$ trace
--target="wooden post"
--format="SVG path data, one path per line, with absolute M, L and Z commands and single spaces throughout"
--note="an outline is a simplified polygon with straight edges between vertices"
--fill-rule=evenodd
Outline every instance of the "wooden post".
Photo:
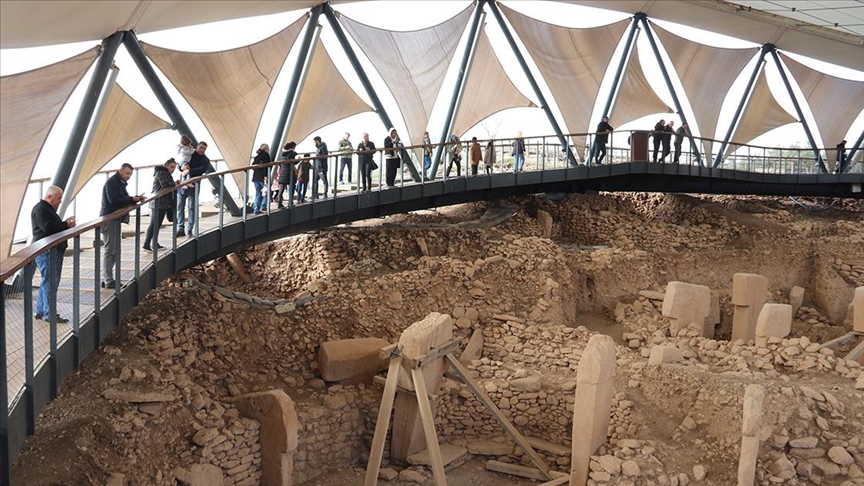
M 364 484 L 364 486 L 376 486 L 381 462 L 383 455 L 384 446 L 397 387 L 402 358 L 397 356 L 391 359 L 388 371 L 387 379 L 377 420 L 375 432 L 369 458 Z
M 425 388 L 425 380 L 421 369 L 416 368 L 412 370 L 412 376 L 416 389 L 416 396 L 424 432 L 427 448 L 436 486 L 446 486 L 446 479 L 442 457 L 437 437 L 432 410 Z
M 398 350 L 404 358 L 402 365 L 405 372 L 399 376 L 399 386 L 408 390 L 416 390 L 411 376 L 412 360 L 417 361 L 424 357 L 433 349 L 447 344 L 453 337 L 453 320 L 451 316 L 433 312 L 424 319 L 413 324 L 404 331 L 398 343 Z M 397 392 L 391 437 L 390 460 L 396 463 L 404 463 L 408 456 L 421 451 L 427 447 L 418 402 L 415 396 L 402 392 Z M 447 368 L 443 358 L 439 358 L 421 368 L 427 394 L 437 395 L 443 381 L 443 375 Z M 434 418 L 434 405 L 430 403 L 431 413 Z

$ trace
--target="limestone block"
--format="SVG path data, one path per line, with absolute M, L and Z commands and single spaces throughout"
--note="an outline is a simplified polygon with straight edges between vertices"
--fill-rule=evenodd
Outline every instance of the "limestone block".
M 482 356 L 483 347 L 484 341 L 482 329 L 476 329 L 473 333 L 468 343 L 460 356 L 460 360 L 465 363 L 468 363 L 473 360 L 479 360 Z
M 378 338 L 361 338 L 330 341 L 322 343 L 318 352 L 318 361 L 321 378 L 327 381 L 338 381 L 356 379 L 372 375 L 388 368 L 389 360 L 379 358 L 379 350 L 389 344 L 386 340 Z
M 454 319 L 449 315 L 432 312 L 422 320 L 414 323 L 402 332 L 397 346 L 404 357 L 411 359 L 418 359 L 423 357 L 434 347 L 445 343 L 453 337 Z M 436 377 L 446 371 L 446 364 L 442 359 L 438 366 L 428 366 L 424 371 L 424 376 L 427 377 L 426 383 L 428 392 L 433 394 L 437 392 L 439 386 L 432 377 Z M 410 363 L 404 363 L 399 378 L 399 385 L 409 390 L 414 390 L 414 386 L 410 379 Z
M 764 387 L 757 385 L 748 385 L 745 390 L 743 410 L 742 429 L 742 438 L 738 469 L 738 486 L 750 486 L 754 484 L 756 468 L 760 445 L 760 431 L 762 415 L 762 407 L 765 394 Z
M 460 461 L 464 461 L 468 455 L 468 451 L 466 447 L 446 443 L 439 446 L 443 464 L 446 467 L 452 464 Z M 422 465 L 431 467 L 431 463 L 428 449 L 425 449 L 415 454 L 409 455 L 405 460 L 412 465 Z M 512 447 L 509 452 L 512 452 Z
M 740 339 L 747 341 L 755 340 L 755 330 L 758 316 L 766 300 L 768 283 L 767 278 L 757 274 L 735 273 L 733 277 L 732 302 L 735 306 L 733 318 L 732 341 Z
M 196 464 L 191 466 L 189 475 L 190 477 L 190 486 L 221 486 L 224 484 L 223 479 L 223 473 L 221 468 L 210 464 Z M 291 484 L 289 476 L 289 482 L 284 484 Z M 263 476 L 262 478 L 262 484 L 268 484 L 263 482 Z
M 261 468 L 262 472 L 261 485 L 291 486 L 292 482 L 293 470 L 293 456 L 298 444 L 298 420 L 293 401 L 283 390 L 271 390 L 271 391 L 248 394 L 237 398 L 234 403 L 241 414 L 259 421 L 260 425 Z
M 703 331 L 703 337 L 709 338 L 709 339 L 714 337 L 714 332 L 715 328 L 721 321 L 721 311 L 719 299 L 719 294 L 712 292 L 711 295 L 709 316 L 705 321 L 705 325 Z
M 538 222 L 543 230 L 543 238 L 551 238 L 552 234 L 553 224 L 553 219 L 551 215 L 547 212 L 542 210 L 537 210 L 537 218 Z
M 573 413 L 572 447 L 570 485 L 583 485 L 587 482 L 590 470 L 590 458 L 606 440 L 609 426 L 613 388 L 614 369 L 616 357 L 614 343 L 611 337 L 604 335 L 594 335 L 590 339 L 580 359 L 577 374 L 577 385 Z
M 732 299 L 733 305 L 748 306 L 760 302 L 765 302 L 768 289 L 768 281 L 766 277 L 757 274 L 739 273 L 733 274 Z
M 793 316 L 797 314 L 797 312 L 800 308 L 803 303 L 805 293 L 805 289 L 799 286 L 795 286 L 790 290 L 789 297 L 789 301 L 793 311 Z
M 756 333 L 756 345 L 760 347 L 766 347 L 769 338 L 773 337 L 778 338 L 785 338 L 791 331 L 791 324 L 793 313 L 791 305 L 783 304 L 768 303 L 763 305 L 762 309 L 757 320 Z
M 658 345 L 651 348 L 648 364 L 650 366 L 659 366 L 663 364 L 675 363 L 683 361 L 683 354 L 680 349 L 670 346 Z
M 855 332 L 864 333 L 864 286 L 855 289 L 853 300 L 853 328 Z
M 672 330 L 676 331 L 688 327 L 692 322 L 696 322 L 700 329 L 703 329 L 711 308 L 711 296 L 710 289 L 705 286 L 674 281 L 669 283 L 663 300 L 662 315 L 672 320 Z

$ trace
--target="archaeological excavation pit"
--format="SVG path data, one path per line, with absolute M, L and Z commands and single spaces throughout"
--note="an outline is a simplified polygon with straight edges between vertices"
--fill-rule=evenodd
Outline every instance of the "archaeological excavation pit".
M 543 195 L 398 215 L 266 243 L 177 275 L 147 297 L 64 384 L 58 397 L 45 407 L 13 467 L 13 484 L 210 485 L 361 485 L 371 466 L 378 485 L 437 484 L 436 471 L 451 485 L 593 484 L 604 485 L 864 484 L 864 204 L 847 201 L 815 214 L 782 199 L 603 193 L 552 201 Z

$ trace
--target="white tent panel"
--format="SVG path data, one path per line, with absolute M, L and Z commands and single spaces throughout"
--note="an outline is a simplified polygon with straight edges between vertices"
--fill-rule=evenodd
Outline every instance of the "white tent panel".
M 754 49 L 730 49 L 714 47 L 690 41 L 669 32 L 652 23 L 651 26 L 663 45 L 678 75 L 695 115 L 701 136 L 705 138 L 717 138 L 716 130 L 719 116 L 726 94 L 741 72 L 755 54 Z M 713 146 L 710 142 L 705 142 L 705 152 L 710 154 Z
M 57 117 L 71 94 L 98 55 L 98 48 L 95 47 L 72 58 L 34 70 L 0 78 L 0 206 L 2 210 L 0 220 L 0 261 L 8 258 L 18 217 L 28 184 L 42 147 Z
M 602 80 L 610 60 L 620 40 L 630 21 L 626 20 L 600 27 L 584 29 L 567 28 L 539 21 L 501 5 L 502 10 L 539 68 L 562 113 L 568 131 L 572 133 L 585 133 L 589 131 L 590 118 Z
M 321 127 L 356 114 L 373 110 L 351 88 L 339 72 L 320 40 L 315 49 L 305 84 L 297 102 L 291 124 L 288 128 L 286 139 L 299 143 Z M 278 154 L 279 150 L 273 149 L 270 153 Z
M 769 87 L 764 69 L 755 84 L 753 91 L 734 135 L 730 141 L 734 144 L 745 144 L 772 129 L 798 121 L 783 109 L 775 99 Z
M 476 124 L 493 114 L 508 108 L 521 107 L 532 107 L 536 106 L 533 102 L 524 96 L 513 84 L 501 65 L 484 30 L 482 30 L 479 37 L 471 68 L 464 89 L 459 110 L 453 125 L 453 133 L 461 136 Z
M 194 53 L 171 50 L 142 43 L 144 51 L 174 85 L 202 120 L 230 169 L 236 169 L 249 165 L 259 122 L 276 78 L 285 62 L 288 52 L 296 40 L 306 19 L 302 17 L 285 29 L 274 35 L 255 44 L 225 51 L 208 53 Z M 243 173 L 233 174 L 239 188 L 243 186 Z
M 445 76 L 461 36 L 465 30 L 472 11 L 470 6 L 451 19 L 432 27 L 420 30 L 401 32 L 388 31 L 360 23 L 345 16 L 339 16 L 342 23 L 381 75 L 393 95 L 402 114 L 408 133 L 408 139 L 413 143 L 420 143 Z
M 145 136 L 158 130 L 170 128 L 171 124 L 161 119 L 147 110 L 130 97 L 120 86 L 114 86 L 109 97 L 103 114 L 95 133 L 87 156 L 83 163 L 75 186 L 68 190 L 65 198 L 69 200 L 73 199 L 92 177 L 124 149 Z
M 654 113 L 672 112 L 666 103 L 662 101 L 650 85 L 642 69 L 640 54 L 637 47 L 622 78 L 620 87 L 615 104 L 610 115 L 610 123 L 615 127 Z
M 812 69 L 782 54 L 782 59 L 798 83 L 810 107 L 822 137 L 822 147 L 833 147 L 842 140 L 854 121 L 864 108 L 864 82 L 838 78 Z

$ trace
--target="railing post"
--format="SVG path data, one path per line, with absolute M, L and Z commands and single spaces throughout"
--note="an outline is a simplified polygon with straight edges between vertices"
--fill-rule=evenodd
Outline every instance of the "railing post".
M 34 394 L 35 390 L 34 363 L 33 321 L 34 317 L 33 312 L 33 294 L 32 281 L 34 273 L 34 264 L 31 260 L 24 268 L 24 332 L 25 364 L 25 390 L 26 424 L 27 434 L 31 435 L 35 433 L 35 405 Z
M 141 230 L 141 205 L 136 207 L 135 216 L 135 229 L 134 252 L 134 268 L 133 281 L 135 286 L 136 304 L 137 302 L 138 288 L 139 282 L 141 254 L 141 244 L 140 240 Z M 158 249 L 158 230 L 155 225 L 154 219 L 158 217 L 159 208 L 155 208 L 150 210 L 150 218 L 149 227 L 153 227 L 153 232 L 151 244 L 154 265 L 156 261 Z M 136 189 L 136 194 L 138 193 Z
M 247 220 L 248 196 L 249 178 L 249 174 L 248 170 L 244 170 L 243 175 L 243 187 L 241 200 L 243 205 L 242 210 L 242 221 L 245 223 Z M 224 175 L 220 175 L 220 180 L 224 181 Z M 224 195 L 224 191 L 220 191 L 220 198 Z M 220 230 L 222 226 L 222 220 L 220 217 Z
M 219 193 L 220 205 L 225 196 L 224 185 L 224 173 L 220 177 L 220 184 Z M 219 230 L 221 231 L 224 226 L 224 212 L 219 210 Z M 245 223 L 246 216 L 246 208 L 244 204 L 243 213 L 243 217 Z M 244 185 L 247 185 L 246 179 L 244 176 Z
M 81 250 L 80 239 L 80 234 L 73 239 L 73 306 L 72 323 L 73 357 L 74 369 L 77 370 L 80 363 L 79 335 L 80 325 L 80 254 Z
M 59 289 L 59 282 L 61 261 L 58 255 L 59 251 L 57 247 L 48 250 L 49 306 L 49 314 L 48 318 L 49 328 L 49 386 L 49 395 L 51 399 L 55 398 L 58 389 L 57 348 L 57 300 Z
M 201 181 L 194 184 L 193 199 L 193 211 L 191 212 L 195 214 L 195 221 L 193 230 L 194 232 L 194 237 L 196 241 L 196 248 L 199 236 L 200 218 L 200 191 Z
M 94 307 L 94 349 L 98 349 L 100 342 L 101 316 L 101 278 L 102 274 L 101 267 L 101 255 L 102 251 L 101 234 L 101 227 L 95 228 L 94 243 Z
M 8 400 L 7 343 L 5 301 L 6 297 L 5 286 L 5 281 L 0 283 L 0 345 L 2 345 L 2 349 L 0 349 L 0 483 L 10 485 L 11 453 L 9 445 L 8 410 Z

